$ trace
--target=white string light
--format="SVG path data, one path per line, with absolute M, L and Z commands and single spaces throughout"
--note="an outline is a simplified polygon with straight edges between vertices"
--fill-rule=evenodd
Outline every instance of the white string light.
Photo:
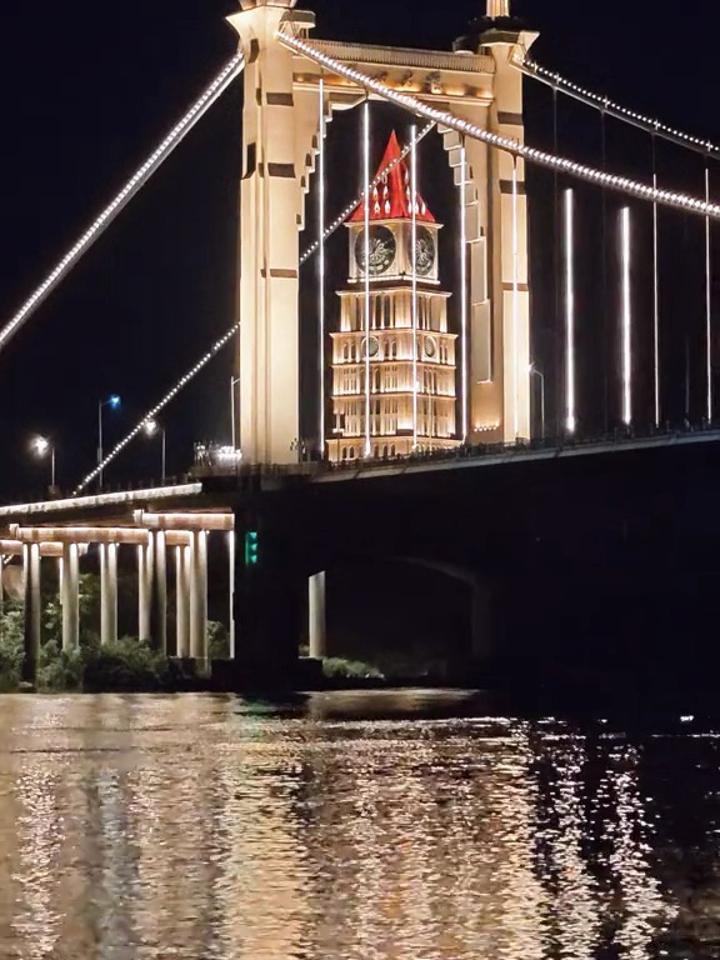
M 711 225 L 709 217 L 705 217 L 705 259 L 706 281 L 706 366 L 707 388 L 707 403 L 706 414 L 708 423 L 712 423 L 713 417 L 712 348 L 712 277 L 711 254 Z M 706 163 L 705 172 L 705 189 L 706 201 L 709 205 L 710 195 L 710 172 L 709 167 Z
M 488 130 L 446 111 L 435 108 L 408 94 L 400 93 L 353 67 L 349 67 L 319 50 L 308 42 L 281 32 L 277 36 L 287 47 L 305 55 L 311 60 L 339 75 L 371 91 L 386 100 L 427 119 L 543 167 L 650 202 L 656 200 L 659 204 L 720 220 L 720 205 L 679 192 L 662 189 L 622 176 L 606 173 L 600 169 L 531 147 L 517 140 Z
M 388 163 L 356 198 L 348 204 L 332 223 L 325 230 L 322 238 L 325 242 L 344 224 L 350 216 L 365 200 L 366 196 L 371 195 L 375 187 L 379 185 L 388 174 L 407 158 L 413 147 L 413 143 L 409 143 L 402 151 L 400 155 Z M 299 258 L 301 267 L 321 247 L 319 238 L 311 244 Z M 419 144 L 436 126 L 435 121 L 431 121 L 420 133 L 415 140 L 415 145 Z
M 116 445 L 113 449 L 93 471 L 87 475 L 77 487 L 74 492 L 76 496 L 80 493 L 111 463 L 118 457 L 129 444 L 134 439 L 144 431 L 148 422 L 154 419 L 184 388 L 226 345 L 240 329 L 240 324 L 236 323 L 219 339 L 212 346 L 204 355 L 165 395 L 155 406 L 151 408 L 127 436 Z
M 461 314 L 461 348 L 462 364 L 461 383 L 462 405 L 462 430 L 463 442 L 467 441 L 469 429 L 468 419 L 469 415 L 468 388 L 469 360 L 468 353 L 468 293 L 467 284 L 468 280 L 467 259 L 467 210 L 466 206 L 467 180 L 467 167 L 466 148 L 463 140 L 463 145 L 461 149 L 461 173 L 460 196 L 460 245 L 459 254 L 460 258 Z
M 325 88 L 324 77 L 321 76 L 319 87 L 319 148 L 318 171 L 318 225 L 319 237 L 318 241 L 319 253 L 318 276 L 318 335 L 319 339 L 318 362 L 319 390 L 319 441 L 318 445 L 321 458 L 324 458 L 325 450 L 325 304 L 326 271 L 325 252 L 325 237 L 324 232 L 326 197 L 325 186 Z
M 418 202 L 417 149 L 413 146 L 411 154 L 411 205 L 412 287 L 412 325 L 413 347 L 413 365 L 412 369 L 413 383 L 413 451 L 417 450 L 419 433 L 418 362 L 418 286 L 417 263 L 417 245 L 418 233 L 417 224 Z M 416 137 L 416 127 L 412 125 L 410 140 L 414 144 Z
M 565 296 L 566 356 L 565 362 L 566 374 L 566 432 L 573 435 L 576 429 L 576 393 L 575 354 L 575 295 L 574 272 L 574 191 L 569 189 L 564 192 L 564 218 Z
M 567 95 L 620 120 L 642 128 L 646 133 L 654 134 L 673 141 L 687 148 L 706 154 L 720 154 L 720 147 L 706 139 L 691 135 L 669 126 L 657 119 L 627 108 L 608 98 L 579 85 L 555 72 L 548 69 L 526 56 L 521 65 L 521 69 L 526 75 L 539 80 Z
M 212 105 L 243 70 L 245 63 L 243 55 L 239 54 L 232 59 L 144 163 L 128 181 L 123 188 L 70 249 L 0 332 L 0 351 L 59 284 L 83 255 L 87 252 L 132 198 L 144 185 Z
M 370 352 L 371 308 L 370 281 L 370 203 L 371 191 L 366 191 L 364 206 L 364 255 L 365 317 L 365 371 L 366 417 L 365 458 L 369 458 L 372 454 L 371 429 L 371 377 Z M 368 183 L 370 179 L 370 109 L 369 100 L 366 100 L 364 108 L 363 157 L 364 183 Z
M 629 207 L 624 207 L 621 212 L 620 224 L 621 232 L 622 298 L 622 387 L 623 393 L 622 416 L 623 422 L 628 428 L 632 423 L 632 314 L 631 291 L 631 216 Z

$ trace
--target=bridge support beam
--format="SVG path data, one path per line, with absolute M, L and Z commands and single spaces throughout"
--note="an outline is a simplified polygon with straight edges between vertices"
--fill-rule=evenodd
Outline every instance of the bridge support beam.
M 327 631 L 326 608 L 326 573 L 322 571 L 309 578 L 308 585 L 308 616 L 309 650 L 310 657 L 316 659 L 324 659 L 327 655 Z
M 153 610 L 152 639 L 155 646 L 164 657 L 167 653 L 167 556 L 166 533 L 161 530 L 152 535 L 153 542 L 154 567 L 153 588 Z
M 200 669 L 207 669 L 208 661 L 208 610 L 207 587 L 207 535 L 205 531 L 192 531 L 190 583 L 189 597 L 190 625 L 190 649 L 191 657 L 196 660 Z
M 191 566 L 191 546 L 177 546 L 175 550 L 176 578 L 176 656 L 181 659 L 187 659 L 190 655 L 190 588 Z
M 100 560 L 101 602 L 101 643 L 104 646 L 118 641 L 118 593 L 117 570 L 117 544 L 111 543 L 104 544 L 99 544 Z
M 62 629 L 63 651 L 67 653 L 78 651 L 80 644 L 79 578 L 79 546 L 74 543 L 65 543 L 63 547 L 62 578 L 61 585 L 62 620 Z
M 38 661 L 40 656 L 42 615 L 41 604 L 41 560 L 39 544 L 26 544 L 23 548 L 24 582 L 24 604 L 25 614 L 24 637 L 24 655 L 22 677 L 26 683 L 34 685 L 36 681 Z

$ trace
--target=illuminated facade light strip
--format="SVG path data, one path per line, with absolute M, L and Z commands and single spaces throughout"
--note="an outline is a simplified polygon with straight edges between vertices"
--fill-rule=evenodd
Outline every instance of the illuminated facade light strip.
M 469 430 L 469 408 L 468 385 L 469 372 L 468 337 L 468 299 L 467 228 L 467 209 L 466 205 L 467 177 L 467 164 L 466 149 L 463 141 L 461 157 L 460 212 L 460 245 L 459 254 L 460 260 L 461 310 L 461 349 L 462 361 L 461 384 L 462 422 L 462 432 L 463 442 L 467 441 Z
M 627 108 L 606 97 L 581 86 L 555 72 L 543 67 L 529 57 L 525 57 L 520 68 L 524 74 L 548 85 L 562 93 L 619 120 L 639 128 L 650 134 L 658 136 L 699 153 L 720 156 L 720 147 L 709 140 L 694 136 L 667 125 L 657 119 Z
M 325 389 L 325 301 L 326 279 L 325 240 L 324 230 L 326 199 L 325 164 L 325 137 L 326 133 L 325 114 L 325 78 L 321 76 L 319 87 L 319 148 L 318 171 L 318 244 L 319 250 L 318 273 L 318 335 L 319 339 L 318 360 L 319 392 L 319 430 L 318 447 L 322 459 L 325 454 L 325 408 L 326 404 Z
M 233 338 L 240 331 L 240 324 L 236 323 L 218 340 L 211 347 L 204 355 L 165 395 L 155 406 L 148 411 L 142 419 L 124 439 L 120 441 L 96 468 L 86 476 L 74 491 L 75 495 L 80 493 L 111 463 L 117 458 L 130 443 L 134 439 L 143 432 L 149 420 L 155 419 L 160 412 L 172 402 L 175 398 Z
M 9 505 L 0 507 L 0 518 L 15 518 L 42 514 L 63 512 L 67 510 L 81 510 L 112 506 L 124 506 L 133 503 L 183 497 L 197 496 L 202 493 L 203 488 L 201 483 L 193 483 L 137 490 L 107 493 L 83 497 L 77 497 L 24 504 Z
M 365 300 L 365 385 L 366 419 L 365 456 L 369 458 L 372 453 L 371 430 L 371 369 L 370 346 L 371 319 L 370 272 L 371 247 L 370 242 L 370 205 L 371 191 L 366 191 L 364 210 L 364 255 L 365 259 L 364 270 Z M 370 183 L 370 100 L 366 100 L 364 108 L 363 127 L 363 157 L 364 183 Z
M 232 59 L 126 184 L 118 194 L 70 249 L 0 332 L 0 351 L 62 281 L 84 254 L 88 251 L 134 196 L 145 184 L 207 111 L 242 71 L 245 64 L 244 57 L 239 53 Z
M 713 387 L 712 376 L 712 269 L 711 260 L 712 244 L 710 219 L 705 217 L 705 260 L 706 282 L 706 366 L 707 388 L 707 405 L 706 414 L 708 423 L 712 423 L 714 412 Z M 709 205 L 710 197 L 710 167 L 706 165 L 705 172 L 705 183 L 706 201 Z
M 417 450 L 419 433 L 418 362 L 418 286 L 417 263 L 417 246 L 418 232 L 417 228 L 418 194 L 417 149 L 413 145 L 411 155 L 411 234 L 412 256 L 412 318 L 413 342 L 413 450 Z M 411 126 L 411 143 L 415 144 L 416 134 L 416 126 Z
M 279 37 L 287 47 L 304 55 L 314 62 L 363 87 L 384 99 L 439 125 L 444 126 L 542 167 L 649 202 L 655 201 L 660 204 L 714 219 L 720 219 L 720 205 L 682 193 L 661 189 L 629 178 L 607 173 L 598 168 L 570 160 L 532 147 L 505 135 L 497 134 L 446 111 L 431 106 L 408 94 L 400 93 L 366 74 L 327 55 L 305 40 L 280 32 Z
M 401 154 L 384 167 L 373 180 L 368 182 L 368 184 L 352 202 L 348 204 L 338 216 L 325 230 L 322 236 L 322 241 L 327 241 L 347 220 L 350 216 L 365 200 L 387 175 L 408 157 L 413 147 L 420 143 L 436 126 L 435 121 L 430 121 L 417 136 L 414 141 L 410 143 L 402 150 Z M 320 238 L 304 251 L 300 258 L 301 266 L 320 249 Z
M 621 232 L 622 335 L 622 415 L 623 423 L 629 427 L 632 423 L 632 314 L 631 291 L 631 218 L 630 209 L 626 207 L 621 212 L 620 222 Z
M 653 205 L 653 353 L 654 375 L 654 406 L 655 424 L 659 429 L 661 421 L 660 375 L 659 345 L 660 335 L 660 309 L 659 286 L 659 215 L 658 206 L 656 201 Z M 657 186 L 657 173 L 653 173 L 654 186 Z
M 518 345 L 519 315 L 519 247 L 518 172 L 517 155 L 513 159 L 512 192 L 512 353 L 512 380 L 514 420 L 514 438 L 519 438 L 519 414 L 520 400 L 519 395 L 520 377 L 518 367 L 519 358 Z
M 576 374 L 575 351 L 575 305 L 574 228 L 574 191 L 569 189 L 564 192 L 564 246 L 565 268 L 565 316 L 566 338 L 565 357 L 566 381 L 566 417 L 565 426 L 568 434 L 574 433 L 577 425 L 576 412 Z

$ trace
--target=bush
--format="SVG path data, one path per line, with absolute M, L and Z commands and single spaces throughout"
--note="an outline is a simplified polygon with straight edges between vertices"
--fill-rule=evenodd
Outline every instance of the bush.
M 323 661 L 323 668 L 324 676 L 330 680 L 344 679 L 349 680 L 374 679 L 383 680 L 384 676 L 378 669 L 369 664 L 359 661 L 353 661 L 340 658 L 328 658 Z
M 44 644 L 42 648 L 38 665 L 37 689 L 49 692 L 78 691 L 82 689 L 85 664 L 85 655 L 83 651 L 75 651 L 68 653 L 61 650 L 54 639 Z
M 169 668 L 167 660 L 150 646 L 147 642 L 127 637 L 99 648 L 89 648 L 84 657 L 83 687 L 87 690 L 97 692 L 123 692 L 134 691 L 150 692 L 166 689 L 169 682 Z
M 0 615 L 0 692 L 9 692 L 17 689 L 20 682 L 23 656 L 24 632 L 24 615 L 22 606 L 12 601 L 5 601 L 3 612 Z

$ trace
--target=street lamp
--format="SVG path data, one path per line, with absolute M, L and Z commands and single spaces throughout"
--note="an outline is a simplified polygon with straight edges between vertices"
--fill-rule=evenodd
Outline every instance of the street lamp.
M 31 443 L 31 448 L 33 452 L 38 459 L 43 459 L 49 455 L 51 464 L 51 489 L 55 489 L 56 479 L 56 466 L 55 445 L 48 439 L 41 436 L 36 436 Z
M 109 407 L 114 411 L 118 410 L 121 406 L 122 401 L 120 396 L 116 394 L 111 394 L 107 399 L 98 403 L 98 437 L 97 460 L 99 470 L 98 477 L 99 489 L 102 490 L 103 484 L 103 470 L 102 466 L 104 458 L 103 447 L 103 411 L 105 407 Z
M 166 477 L 166 430 L 160 426 L 157 420 L 151 418 L 146 421 L 144 425 L 144 430 L 145 434 L 148 438 L 152 438 L 160 434 L 161 438 L 161 451 L 162 473 L 162 480 L 165 481 Z
M 233 450 L 237 450 L 237 437 L 236 414 L 236 400 L 238 395 L 236 389 L 240 382 L 240 377 L 231 376 L 230 385 L 230 396 L 231 418 L 232 442 L 232 446 Z
M 533 362 L 528 368 L 530 376 L 535 376 L 540 380 L 541 396 L 541 436 L 543 440 L 546 438 L 546 411 L 545 388 L 545 375 L 542 373 Z

